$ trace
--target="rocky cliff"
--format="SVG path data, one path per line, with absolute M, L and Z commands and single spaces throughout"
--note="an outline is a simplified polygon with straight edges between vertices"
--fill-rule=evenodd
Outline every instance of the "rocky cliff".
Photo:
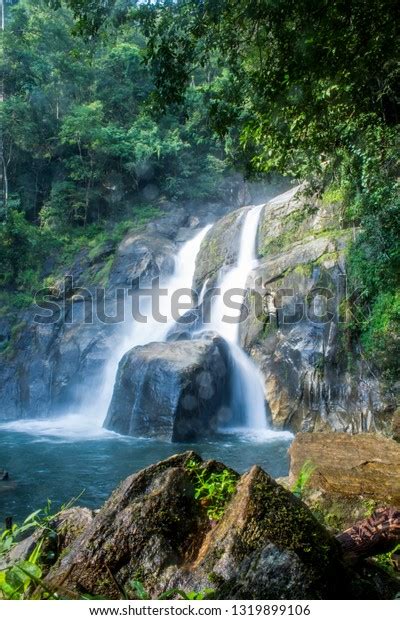
M 349 241 L 358 231 L 341 229 L 338 206 L 307 196 L 302 188 L 296 188 L 265 204 L 260 223 L 257 241 L 259 264 L 250 275 L 247 286 L 246 308 L 240 328 L 240 343 L 261 369 L 271 424 L 277 428 L 307 431 L 329 430 L 355 432 L 376 430 L 390 433 L 396 402 L 395 396 L 379 378 L 346 328 L 349 306 L 346 285 L 346 253 Z M 0 361 L 0 419 L 9 420 L 32 416 L 44 417 L 97 393 L 102 370 L 115 347 L 121 326 L 92 315 L 90 301 L 98 282 L 105 284 L 104 315 L 114 316 L 117 288 L 127 289 L 131 282 L 149 282 L 153 277 L 169 275 L 173 268 L 173 257 L 181 243 L 195 234 L 195 230 L 211 221 L 217 221 L 207 235 L 199 251 L 194 278 L 194 289 L 202 295 L 216 284 L 219 270 L 236 262 L 241 223 L 248 207 L 232 209 L 232 205 L 210 205 L 194 210 L 170 207 L 164 215 L 139 230 L 133 230 L 115 247 L 106 243 L 94 252 L 82 251 L 65 275 L 73 276 L 73 280 L 60 280 L 48 300 L 63 304 L 58 321 L 40 324 L 34 321 L 35 309 L 21 312 L 12 328 L 4 319 L 1 325 L 7 345 L 3 350 Z M 194 322 L 173 327 L 169 341 L 191 339 L 191 332 L 202 324 L 200 308 L 192 310 Z M 114 406 L 112 420 L 121 417 Z M 178 347 L 166 344 L 163 349 Z
M 346 326 L 350 318 L 346 274 L 346 253 L 349 241 L 358 231 L 341 229 L 338 206 L 305 195 L 303 188 L 296 188 L 265 205 L 259 228 L 258 241 L 259 264 L 249 277 L 246 304 L 248 311 L 240 326 L 241 343 L 260 368 L 264 377 L 265 395 L 272 423 L 275 427 L 301 431 L 340 430 L 350 432 L 378 430 L 390 433 L 396 400 L 394 395 L 382 381 L 365 358 L 358 343 L 350 340 Z M 202 252 L 208 256 L 207 274 L 200 265 L 194 277 L 200 289 L 221 262 L 220 257 L 212 253 L 220 233 L 213 227 L 204 242 Z M 237 221 L 228 216 L 219 222 L 219 229 L 225 230 L 224 239 L 230 239 L 232 247 L 227 256 L 233 254 L 237 245 L 235 240 Z

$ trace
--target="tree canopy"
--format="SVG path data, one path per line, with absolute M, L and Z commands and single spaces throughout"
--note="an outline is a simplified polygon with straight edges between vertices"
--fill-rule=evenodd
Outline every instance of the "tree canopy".
M 162 195 L 169 199 L 194 198 L 205 199 L 214 193 L 229 165 L 255 175 L 276 171 L 307 182 L 315 193 L 332 192 L 337 196 L 339 225 L 360 230 L 349 252 L 348 263 L 352 286 L 362 291 L 354 310 L 354 332 L 362 334 L 365 348 L 383 359 L 399 340 L 400 270 L 399 124 L 400 118 L 400 8 L 396 0 L 99 0 L 20 0 L 9 10 L 4 40 L 2 121 L 6 119 L 2 137 L 3 178 L 11 179 L 7 192 L 3 191 L 2 218 L 14 210 L 44 231 L 80 227 L 114 216 L 122 204 L 140 204 Z

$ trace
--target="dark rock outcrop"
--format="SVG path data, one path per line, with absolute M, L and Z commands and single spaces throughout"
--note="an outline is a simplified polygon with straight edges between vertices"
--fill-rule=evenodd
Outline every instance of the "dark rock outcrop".
M 394 440 L 398 442 L 400 442 L 400 409 L 397 409 L 394 414 L 393 416 L 392 425 L 392 435 Z
M 112 399 L 104 426 L 121 434 L 151 437 L 162 437 L 178 441 L 195 440 L 214 433 L 218 425 L 218 419 L 225 405 L 229 390 L 228 354 L 223 340 L 218 337 L 205 340 L 179 341 L 164 343 L 153 343 L 131 349 L 120 362 Z
M 114 286 L 120 285 L 129 287 L 131 283 L 140 279 L 144 282 L 148 282 L 152 279 L 158 276 L 166 276 L 173 272 L 174 264 L 174 256 L 176 248 L 173 242 L 158 234 L 138 234 L 133 232 L 125 237 L 123 241 L 119 244 L 111 270 L 110 275 L 110 282 Z

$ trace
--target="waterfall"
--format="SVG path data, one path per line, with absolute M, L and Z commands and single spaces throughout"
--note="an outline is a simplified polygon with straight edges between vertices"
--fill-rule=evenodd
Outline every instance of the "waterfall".
M 189 297 L 195 270 L 196 260 L 201 244 L 212 225 L 208 225 L 199 231 L 195 237 L 185 243 L 175 258 L 174 270 L 171 276 L 160 283 L 160 287 L 166 289 L 167 294 L 159 298 L 159 306 L 160 314 L 167 318 L 165 322 L 159 322 L 153 315 L 152 311 L 151 298 L 143 299 L 140 308 L 141 314 L 147 317 L 147 323 L 138 323 L 133 320 L 127 321 L 124 330 L 124 334 L 118 346 L 106 366 L 102 393 L 99 398 L 98 423 L 103 424 L 111 400 L 119 362 L 125 353 L 133 347 L 147 344 L 151 342 L 164 342 L 171 328 L 175 321 L 172 315 L 172 306 L 171 299 L 174 292 L 178 290 L 187 289 Z
M 154 342 L 164 342 L 175 323 L 173 313 L 172 296 L 179 288 L 181 296 L 185 288 L 191 301 L 191 292 L 197 257 L 203 240 L 212 225 L 202 228 L 191 240 L 183 244 L 175 259 L 174 272 L 160 283 L 160 287 L 166 290 L 166 294 L 159 298 L 159 310 L 165 321 L 161 322 L 152 314 L 152 300 L 149 295 L 140 299 L 140 313 L 147 318 L 145 323 L 136 321 L 132 316 L 130 302 L 126 302 L 127 307 L 126 318 L 116 334 L 113 350 L 99 378 L 97 391 L 88 390 L 87 397 L 77 408 L 71 405 L 64 415 L 41 419 L 31 419 L 21 420 L 8 424 L 8 428 L 33 434 L 68 437 L 78 439 L 110 434 L 102 428 L 112 396 L 119 363 L 124 354 L 133 347 Z M 262 376 L 255 364 L 239 345 L 239 317 L 230 315 L 224 301 L 224 294 L 229 292 L 238 308 L 243 304 L 247 278 L 257 263 L 256 252 L 256 243 L 259 220 L 263 205 L 247 209 L 241 217 L 242 224 L 237 262 L 230 268 L 221 269 L 217 286 L 221 293 L 213 298 L 209 323 L 201 328 L 200 332 L 211 330 L 220 334 L 230 349 L 232 386 L 230 397 L 231 419 L 224 424 L 224 430 L 255 431 L 254 439 L 278 438 L 289 434 L 268 430 Z M 207 294 L 207 282 L 204 282 L 200 297 L 200 304 L 204 303 L 204 299 Z M 231 322 L 222 319 L 227 316 L 238 320 Z M 232 295 L 232 289 L 239 289 L 241 294 Z M 202 337 L 198 330 L 191 337 Z
M 151 298 L 143 298 L 140 310 L 141 314 L 147 317 L 147 323 L 138 323 L 133 319 L 130 304 L 126 302 L 125 320 L 121 329 L 115 336 L 116 340 L 112 354 L 108 360 L 99 382 L 99 390 L 94 395 L 91 390 L 78 407 L 70 408 L 65 414 L 43 419 L 32 419 L 20 420 L 6 424 L 7 428 L 32 434 L 67 437 L 73 440 L 103 436 L 113 434 L 102 428 L 112 396 L 118 365 L 124 354 L 133 347 L 156 341 L 164 341 L 174 322 L 171 309 L 171 297 L 175 290 L 183 289 L 191 290 L 197 255 L 200 249 L 201 244 L 211 225 L 202 229 L 190 240 L 183 245 L 175 258 L 174 270 L 171 276 L 160 282 L 160 286 L 168 291 L 167 295 L 160 298 L 160 313 L 166 317 L 166 322 L 159 323 L 153 316 L 151 309 Z
M 217 286 L 221 293 L 212 300 L 209 328 L 221 335 L 229 344 L 232 361 L 232 383 L 231 406 L 233 425 L 243 427 L 250 430 L 267 430 L 267 424 L 264 393 L 261 374 L 259 370 L 251 359 L 239 346 L 239 316 L 235 322 L 226 322 L 227 310 L 224 301 L 224 294 L 233 289 L 240 289 L 245 291 L 247 278 L 252 270 L 257 264 L 256 251 L 256 244 L 259 221 L 263 205 L 252 207 L 246 214 L 242 225 L 237 264 L 227 270 L 222 270 Z M 244 300 L 244 295 L 235 295 L 235 304 L 242 305 Z
M 257 264 L 256 251 L 256 242 L 259 220 L 263 206 L 262 204 L 249 210 L 245 216 L 241 231 L 237 264 L 224 272 L 222 271 L 216 287 L 221 291 L 219 295 L 213 298 L 211 310 L 211 327 L 227 340 L 230 343 L 237 344 L 239 339 L 239 321 L 229 322 L 223 319 L 226 315 L 227 310 L 224 300 L 224 295 L 233 289 L 238 289 L 245 290 L 247 278 L 252 270 Z M 238 304 L 243 305 L 243 295 L 235 295 Z

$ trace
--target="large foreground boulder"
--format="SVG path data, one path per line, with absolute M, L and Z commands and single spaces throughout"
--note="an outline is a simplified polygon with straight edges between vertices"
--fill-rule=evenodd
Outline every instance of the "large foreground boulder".
M 293 495 L 278 484 L 258 466 L 254 467 L 242 476 L 237 486 L 237 492 L 229 503 L 221 521 L 207 533 L 193 563 L 172 575 L 169 586 L 198 591 L 210 588 L 215 589 L 217 598 L 230 599 L 294 599 L 336 597 L 340 589 L 343 593 L 343 580 L 344 570 L 341 565 L 339 546 L 316 520 L 304 504 Z
M 126 479 L 105 504 L 79 538 L 51 570 L 46 579 L 52 591 L 60 587 L 71 596 L 79 596 L 84 592 L 107 598 L 120 598 L 122 592 L 135 599 L 134 581 L 139 581 L 153 599 L 172 588 L 194 591 L 212 590 L 209 596 L 219 599 L 249 598 L 253 599 L 320 598 L 347 597 L 350 592 L 347 570 L 341 562 L 339 545 L 318 522 L 302 502 L 274 481 L 260 467 L 254 467 L 241 477 L 230 470 L 231 479 L 238 480 L 236 491 L 226 505 L 225 510 L 217 522 L 209 520 L 208 505 L 195 497 L 199 477 L 206 481 L 210 475 L 227 471 L 223 464 L 212 461 L 205 463 L 194 453 L 187 452 L 154 465 Z
M 206 340 L 182 341 L 163 343 L 153 343 L 131 349 L 120 362 L 112 400 L 104 425 L 108 429 L 124 435 L 151 437 L 162 437 L 176 441 L 194 440 L 211 434 L 217 429 L 219 417 L 223 416 L 229 393 L 229 357 L 224 341 L 217 337 Z

